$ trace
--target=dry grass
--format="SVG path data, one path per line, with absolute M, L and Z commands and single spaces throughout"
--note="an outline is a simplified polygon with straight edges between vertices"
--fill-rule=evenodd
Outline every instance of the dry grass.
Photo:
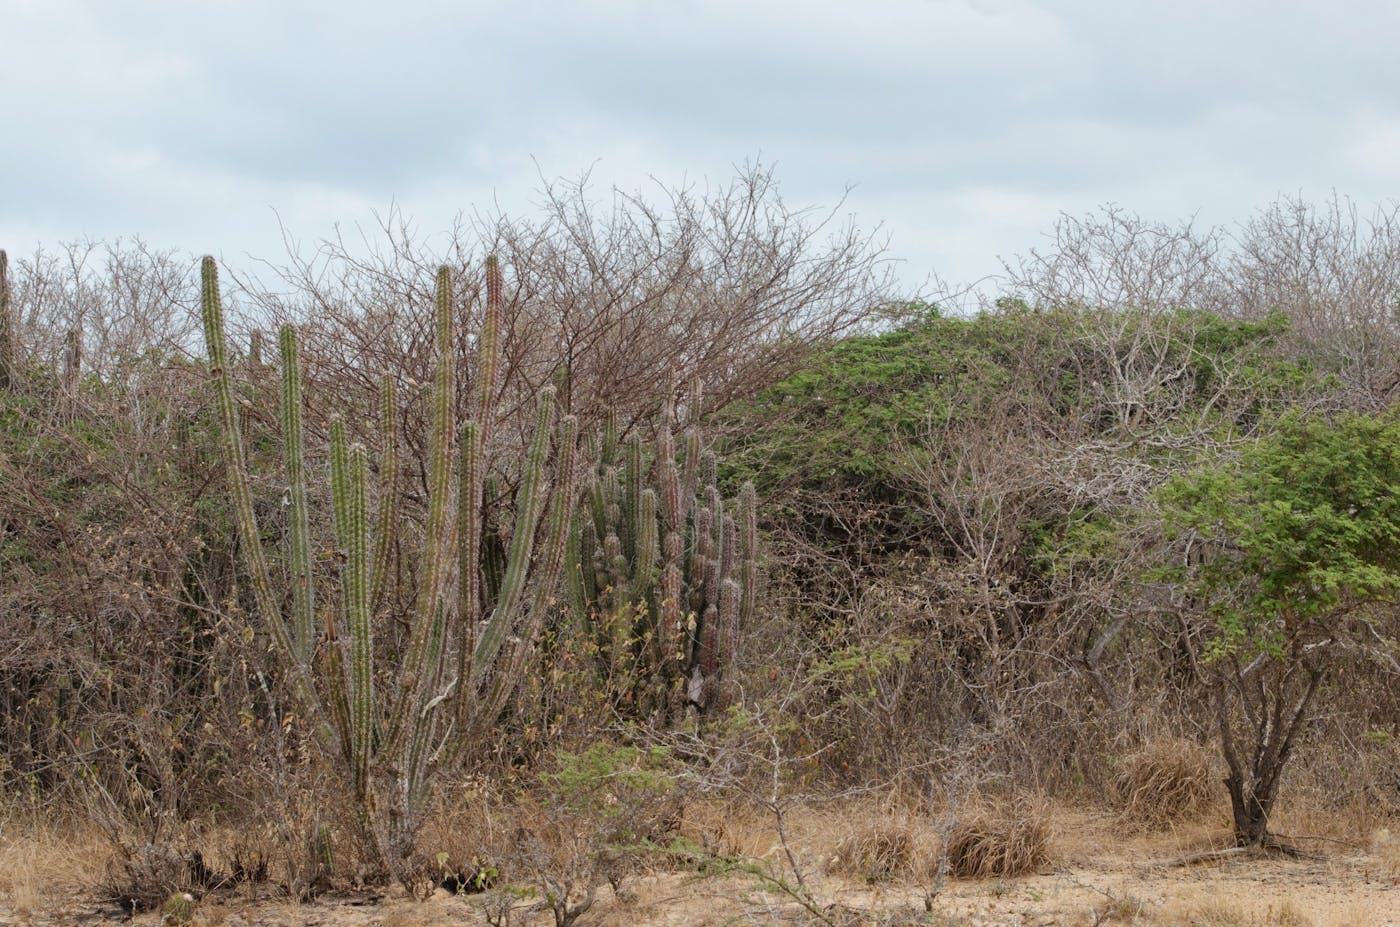
M 440 796 L 438 805 L 419 835 L 418 845 L 427 858 L 436 863 L 440 857 L 451 874 L 485 876 L 485 870 L 499 870 L 520 839 L 523 822 L 496 788 L 486 781 L 469 781 L 453 790 L 449 796 Z
M 814 892 L 833 921 L 900 927 L 915 923 L 982 925 L 1007 923 L 1163 927 L 1381 927 L 1393 919 L 1395 882 L 1400 876 L 1400 828 L 1375 832 L 1365 853 L 1337 847 L 1322 861 L 1270 859 L 1191 869 L 1138 865 L 1172 857 L 1182 849 L 1183 832 L 1123 832 L 1106 810 L 1056 806 L 1025 813 L 1039 804 L 971 803 L 949 847 L 955 874 L 991 877 L 955 880 L 944 885 L 930 915 L 921 904 L 938 835 L 927 810 L 869 798 L 792 808 L 786 819 L 788 836 Z M 0 923 L 68 924 L 100 904 L 97 888 L 111 846 L 94 833 L 54 829 L 0 838 Z M 392 887 L 374 904 L 346 905 L 331 897 L 299 904 L 272 886 L 243 885 L 199 898 L 189 927 L 225 927 L 261 923 L 319 923 L 331 927 L 435 927 L 480 922 L 491 893 L 456 896 L 443 892 L 423 903 Z M 792 924 L 801 920 L 791 899 L 765 892 L 742 873 L 701 878 L 691 871 L 637 873 L 620 893 L 603 884 L 586 922 L 656 927 L 681 924 L 753 922 L 760 910 Z M 424 832 L 423 853 L 509 851 L 536 827 L 517 800 L 489 791 L 455 793 Z M 771 814 L 751 805 L 714 801 L 686 806 L 684 834 L 718 854 L 785 863 Z M 222 870 L 240 844 L 231 833 L 201 832 L 198 843 Z M 1027 845 L 1043 841 L 1052 826 L 1056 872 L 1025 863 Z M 538 927 L 551 921 L 547 914 L 525 915 L 535 899 L 514 898 L 514 927 Z M 161 917 L 158 909 L 136 917 L 134 924 L 153 927 Z M 820 865 L 834 856 L 844 859 L 830 877 L 820 875 Z M 503 882 L 530 884 L 530 872 L 521 868 Z M 567 866 L 569 861 L 544 854 L 541 865 Z M 894 873 L 902 859 L 911 871 Z M 1200 820 L 1184 830 L 1207 827 Z
M 959 878 L 981 878 L 1022 875 L 1036 871 L 1047 863 L 1049 858 L 1050 826 L 1044 809 L 1029 808 L 1016 813 L 1008 809 L 1000 811 L 976 810 L 956 822 L 948 836 L 946 849 L 949 871 Z
M 1200 813 L 1219 789 L 1212 773 L 1212 752 L 1197 742 L 1184 738 L 1172 737 L 1154 740 L 1121 760 L 1114 782 L 1114 793 L 1121 817 L 1126 821 L 1155 828 L 1170 826 Z
M 0 844 L 0 897 L 18 916 L 25 917 L 50 909 L 61 900 L 89 891 L 102 877 L 109 849 L 99 834 L 86 828 L 37 825 L 19 829 L 9 828 Z
M 872 884 L 893 881 L 916 875 L 916 842 L 912 828 L 906 823 L 887 821 L 868 826 L 852 833 L 837 842 L 828 870 Z
M 1400 884 L 1400 837 L 1387 828 L 1380 828 L 1372 834 L 1371 849 L 1376 867 L 1375 874 L 1382 879 L 1390 881 L 1394 884 Z
M 1153 921 L 1168 927 L 1314 927 L 1314 922 L 1290 901 L 1286 900 L 1259 908 L 1249 906 L 1232 898 L 1214 896 L 1209 898 L 1169 903 Z
M 751 859 L 767 858 L 775 849 L 775 838 L 772 818 L 770 814 L 746 802 L 694 801 L 687 805 L 680 823 L 679 836 L 720 857 Z

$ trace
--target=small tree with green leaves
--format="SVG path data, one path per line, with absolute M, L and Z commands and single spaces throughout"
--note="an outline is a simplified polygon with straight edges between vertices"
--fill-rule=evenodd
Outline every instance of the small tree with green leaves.
M 1236 838 L 1241 847 L 1274 846 L 1268 827 L 1284 768 L 1302 736 L 1326 672 L 1342 650 L 1395 653 L 1395 600 L 1400 580 L 1400 419 L 1350 414 L 1333 420 L 1287 417 L 1276 432 L 1248 448 L 1237 461 L 1176 477 L 1158 494 L 1170 538 L 1176 541 L 1181 565 L 1169 571 L 1212 620 L 1208 663 L 1214 668 L 1215 712 L 1228 775 Z

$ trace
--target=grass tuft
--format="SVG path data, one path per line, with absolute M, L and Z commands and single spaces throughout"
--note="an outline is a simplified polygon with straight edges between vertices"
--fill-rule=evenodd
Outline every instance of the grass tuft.
M 870 826 L 855 832 L 842 839 L 837 845 L 829 868 L 833 871 L 873 884 L 897 880 L 914 874 L 915 842 L 910 828 L 906 825 L 890 822 Z
M 1029 809 L 1017 814 L 1007 813 L 975 812 L 956 823 L 949 834 L 946 848 L 949 870 L 955 876 L 962 878 L 983 878 L 1021 875 L 1035 871 L 1048 863 L 1049 853 L 1050 828 L 1045 813 L 1035 809 Z
M 1187 819 L 1200 812 L 1210 801 L 1215 788 L 1211 767 L 1211 752 L 1196 742 L 1183 738 L 1166 738 L 1152 741 L 1139 750 L 1123 758 L 1114 782 L 1114 792 L 1121 817 L 1126 821 L 1155 828 L 1165 827 Z

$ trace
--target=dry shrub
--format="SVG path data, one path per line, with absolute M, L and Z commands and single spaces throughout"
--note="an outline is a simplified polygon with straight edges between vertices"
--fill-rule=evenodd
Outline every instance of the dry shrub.
M 861 829 L 842 839 L 837 845 L 830 866 L 831 870 L 872 883 L 885 882 L 912 875 L 915 867 L 915 842 L 911 830 L 907 825 L 891 822 L 885 822 Z
M 1188 818 L 1202 809 L 1210 800 L 1215 782 L 1211 768 L 1211 754 L 1205 747 L 1189 739 L 1173 737 L 1153 740 L 1137 751 L 1122 758 L 1114 783 L 1114 793 L 1123 820 L 1153 827 L 1163 827 Z
M 134 913 L 157 909 L 172 896 L 203 891 L 209 887 L 211 875 L 201 855 L 183 853 L 166 846 L 147 843 L 133 850 L 125 859 L 113 860 L 109 867 L 106 889 L 108 896 L 126 911 Z
M 955 876 L 963 878 L 984 878 L 994 876 L 1013 876 L 1029 873 L 1043 866 L 1048 860 L 1050 829 L 1047 817 L 1041 809 L 1029 809 L 1019 814 L 1007 812 L 974 811 L 954 824 L 947 838 L 946 849 L 949 871 Z

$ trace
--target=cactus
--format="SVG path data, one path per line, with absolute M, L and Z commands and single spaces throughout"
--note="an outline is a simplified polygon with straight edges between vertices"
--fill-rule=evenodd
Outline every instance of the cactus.
M 8 256 L 5 250 L 0 249 L 0 389 L 13 387 L 19 379 L 18 360 L 18 322 L 14 308 L 10 278 Z
M 729 703 L 741 628 L 751 615 L 758 590 L 756 499 L 752 485 L 745 484 L 737 501 L 737 518 L 727 513 L 717 483 L 717 461 L 706 449 L 698 424 L 692 420 L 685 429 L 679 455 L 672 427 L 673 411 L 669 404 L 655 426 L 650 467 L 641 436 L 635 432 L 619 445 L 615 421 L 610 418 L 601 435 L 601 455 L 570 541 L 568 591 L 572 612 L 591 621 L 608 678 L 623 679 L 618 667 L 635 666 L 631 684 L 643 691 L 615 693 L 617 700 L 673 720 L 686 700 L 703 713 Z M 699 406 L 698 385 L 692 389 L 691 414 Z
M 83 360 L 81 331 L 77 329 L 70 329 L 65 336 L 63 363 L 63 377 L 64 389 L 70 398 L 77 396 L 81 380 L 81 369 Z
M 303 447 L 301 382 L 296 330 L 292 325 L 286 325 L 281 329 L 282 388 L 280 396 L 280 415 L 283 432 L 284 467 L 289 489 L 290 545 L 291 575 L 293 598 L 293 635 L 299 661 L 309 662 L 314 641 L 314 593 Z
M 367 451 L 348 440 L 343 417 L 331 417 L 329 475 L 340 585 L 339 606 L 324 610 L 325 653 L 318 673 L 315 632 L 315 573 L 310 536 L 301 417 L 302 388 L 296 331 L 288 326 L 281 332 L 283 464 L 289 486 L 291 623 L 282 613 L 257 526 L 228 366 L 216 264 L 204 258 L 202 297 L 207 348 L 222 432 L 222 450 L 240 543 L 257 613 L 287 668 L 302 710 L 312 718 L 326 751 L 340 759 L 358 809 L 362 837 L 377 858 L 408 885 L 413 839 L 438 764 L 452 761 L 469 742 L 469 735 L 490 724 L 522 672 L 528 649 L 554 599 L 575 502 L 576 425 L 571 416 L 557 419 L 553 389 L 541 391 L 535 432 L 525 460 L 508 552 L 490 543 L 486 485 L 488 434 L 493 420 L 502 315 L 500 270 L 494 259 L 487 261 L 488 307 L 479 360 L 476 418 L 462 425 L 460 468 L 453 417 L 455 382 L 452 279 L 445 266 L 437 274 L 434 308 L 436 369 L 430 398 L 429 499 L 416 576 L 418 581 L 407 646 L 400 663 L 388 673 L 376 669 L 375 613 L 387 592 L 389 568 L 398 539 L 397 401 L 393 378 L 385 376 L 380 397 L 382 447 L 377 518 L 370 517 Z M 455 470 L 462 474 L 456 518 L 449 510 Z M 455 583 L 460 591 L 456 603 L 446 595 Z

